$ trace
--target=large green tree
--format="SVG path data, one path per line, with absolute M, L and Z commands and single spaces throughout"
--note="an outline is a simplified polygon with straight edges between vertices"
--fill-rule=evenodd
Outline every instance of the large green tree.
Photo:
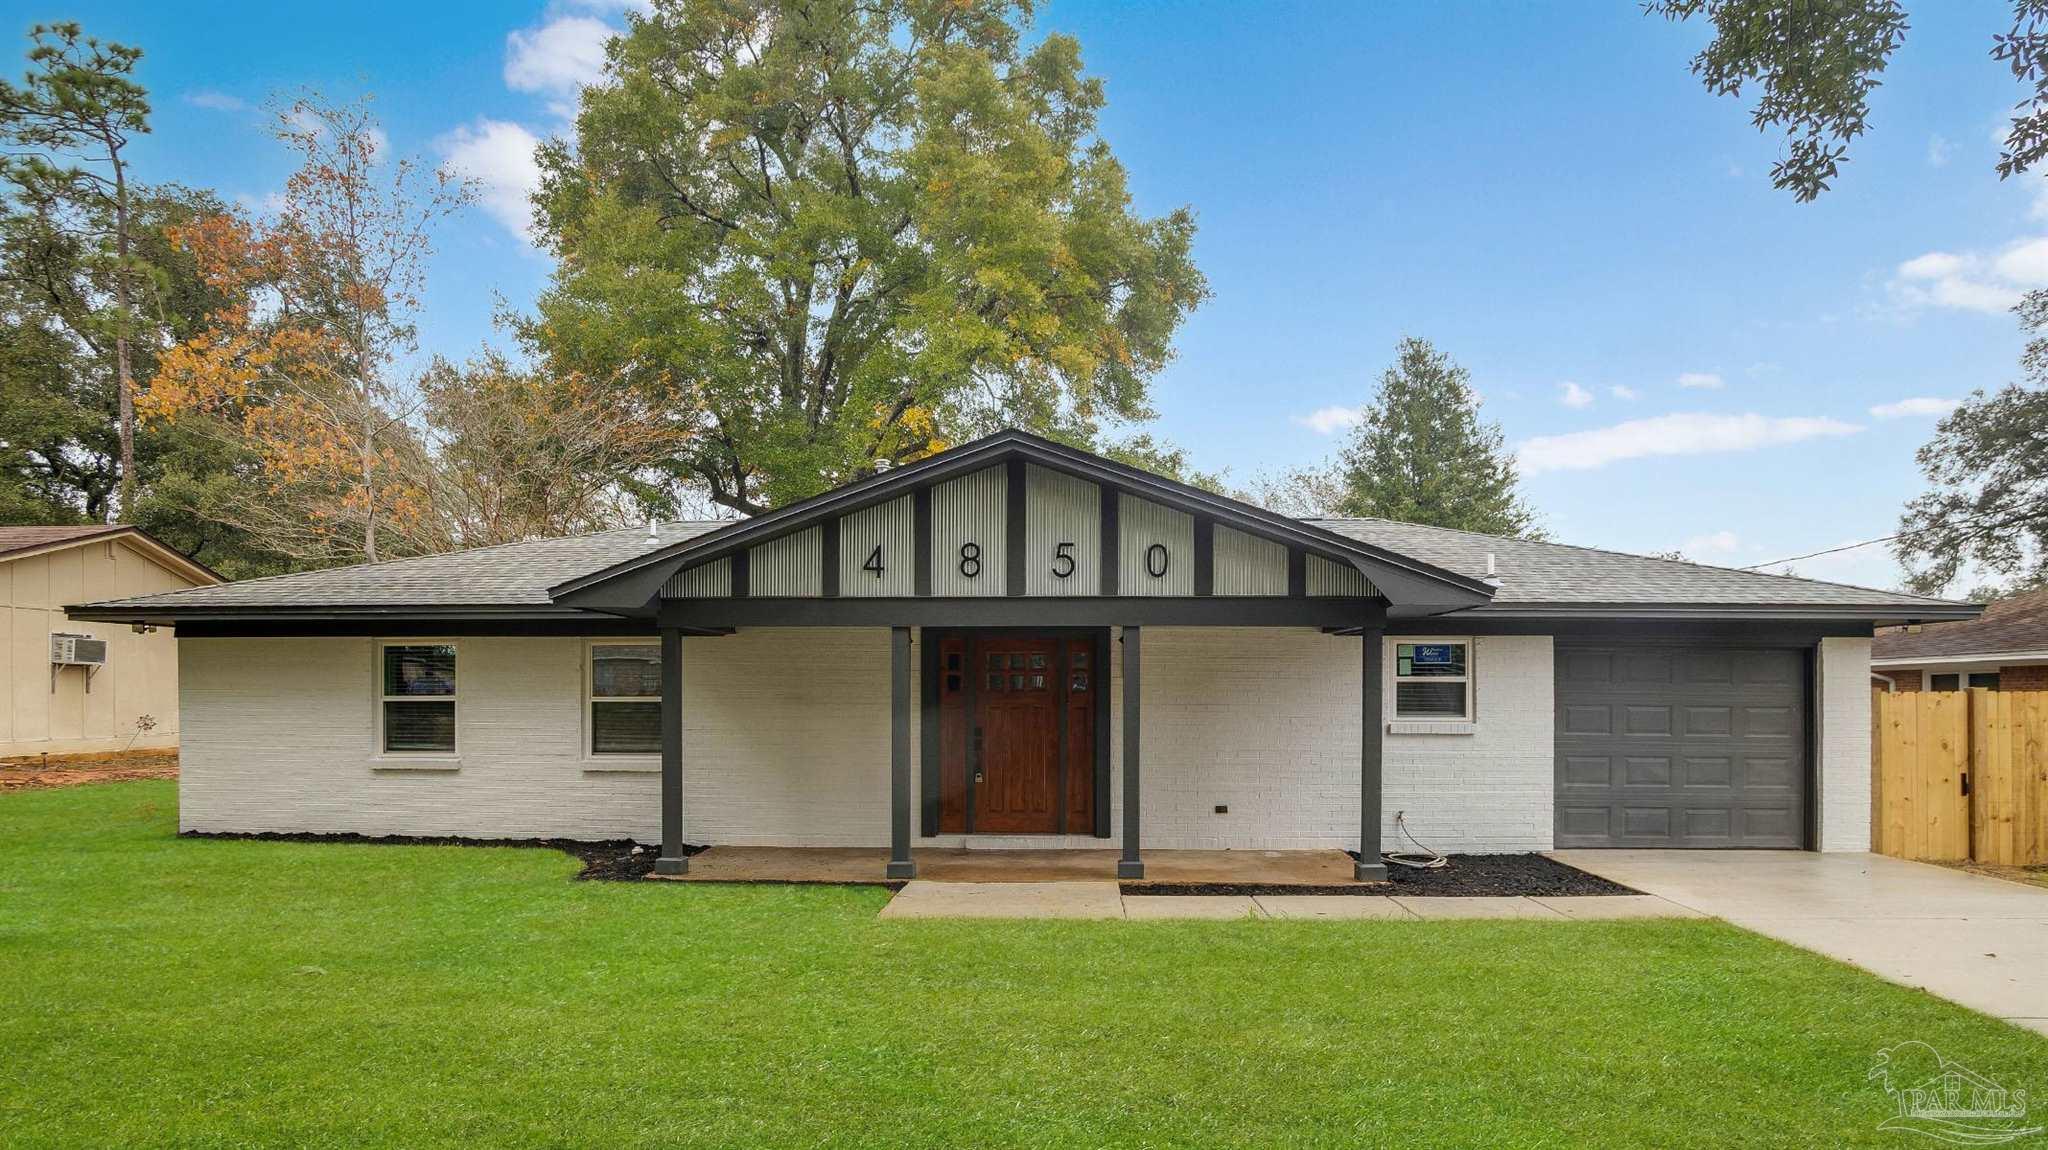
M 18 200 L 99 267 L 99 293 L 76 302 L 87 323 L 112 350 L 121 511 L 132 511 L 136 489 L 134 344 L 136 337 L 137 278 L 148 273 L 137 252 L 136 186 L 127 149 L 132 137 L 149 132 L 147 92 L 132 78 L 141 50 L 87 36 L 76 22 L 34 26 L 30 33 L 29 68 L 19 85 L 0 79 L 0 170 Z
M 1386 372 L 1333 470 L 1322 474 L 1309 473 L 1298 478 L 1336 515 L 1383 518 L 1497 535 L 1540 539 L 1538 516 L 1520 495 L 1518 470 L 1498 425 L 1481 420 L 1468 371 L 1426 340 L 1410 337 L 1399 342 L 1396 361 Z
M 2030 338 L 2022 357 L 2023 380 L 1990 393 L 1977 391 L 1939 423 L 1935 436 L 1916 455 L 1931 489 L 1908 503 L 1893 547 L 1916 591 L 1941 594 L 1968 568 L 2005 581 L 2005 585 L 1981 589 L 1983 593 L 2023 590 L 2048 584 L 2048 290 L 2027 294 L 2017 311 Z
M 1692 60 L 1692 70 L 1711 93 L 1739 97 L 1748 89 L 1758 90 L 1751 121 L 1760 130 L 1783 131 L 1786 151 L 1770 170 L 1773 184 L 1807 203 L 1826 191 L 1847 159 L 1848 145 L 1868 129 L 1869 103 L 1893 54 L 1904 44 L 1910 22 L 1899 0 L 1649 0 L 1643 9 L 1677 22 L 1703 16 L 1713 25 L 1714 37 Z M 2010 31 L 1991 35 L 1989 55 L 2030 91 L 2013 111 L 1997 170 L 2002 178 L 2026 171 L 2048 154 L 2048 0 L 2013 0 Z
M 1030 0 L 659 0 L 610 46 L 607 82 L 585 90 L 573 140 L 544 147 L 536 223 L 561 262 L 523 334 L 550 370 L 633 390 L 696 433 L 671 463 L 676 483 L 743 512 L 779 505 L 1006 424 L 1093 445 L 1106 429 L 1149 417 L 1148 382 L 1170 358 L 1173 332 L 1208 290 L 1189 253 L 1195 223 L 1185 208 L 1153 219 L 1133 211 L 1124 169 L 1096 131 L 1103 87 L 1083 71 L 1077 42 L 1061 34 L 1023 45 Z

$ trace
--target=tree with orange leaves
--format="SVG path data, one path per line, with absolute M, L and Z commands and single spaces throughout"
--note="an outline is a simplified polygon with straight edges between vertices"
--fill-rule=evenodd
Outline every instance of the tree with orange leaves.
M 418 397 L 395 373 L 396 364 L 416 346 L 413 321 L 435 224 L 475 198 L 470 184 L 408 158 L 392 158 L 366 103 L 334 104 L 310 94 L 276 106 L 275 135 L 301 157 L 274 218 L 258 220 L 238 212 L 207 219 L 176 234 L 210 284 L 232 302 L 218 310 L 205 330 L 164 352 L 142 408 L 145 418 L 194 422 L 231 441 L 256 461 L 263 495 L 215 512 L 276 550 L 310 566 L 438 550 L 454 542 L 431 506 L 433 456 L 412 424 Z

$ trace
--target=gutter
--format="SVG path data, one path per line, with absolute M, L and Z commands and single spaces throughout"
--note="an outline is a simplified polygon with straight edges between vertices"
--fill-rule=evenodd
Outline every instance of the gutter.
M 2048 662 L 2048 650 L 2016 651 L 2000 651 L 1992 650 L 1977 653 L 1921 656 L 1889 656 L 1870 660 L 1873 667 L 1911 668 L 1938 666 L 1995 663 L 2025 663 Z

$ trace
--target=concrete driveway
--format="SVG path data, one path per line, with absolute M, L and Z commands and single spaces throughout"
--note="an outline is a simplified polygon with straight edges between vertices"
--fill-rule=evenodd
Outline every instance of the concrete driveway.
M 1915 987 L 2048 1035 L 2048 890 L 1930 865 L 1867 854 L 1827 854 L 1781 851 L 1566 850 L 1550 853 L 1560 861 L 1757 932 L 1859 966 L 1889 980 Z

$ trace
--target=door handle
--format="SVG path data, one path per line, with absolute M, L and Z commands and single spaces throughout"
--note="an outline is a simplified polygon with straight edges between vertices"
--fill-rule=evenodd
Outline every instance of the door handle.
M 980 783 L 985 779 L 982 766 L 983 760 L 983 730 L 978 724 L 974 729 L 973 735 L 972 756 L 973 765 L 972 778 L 975 783 Z

